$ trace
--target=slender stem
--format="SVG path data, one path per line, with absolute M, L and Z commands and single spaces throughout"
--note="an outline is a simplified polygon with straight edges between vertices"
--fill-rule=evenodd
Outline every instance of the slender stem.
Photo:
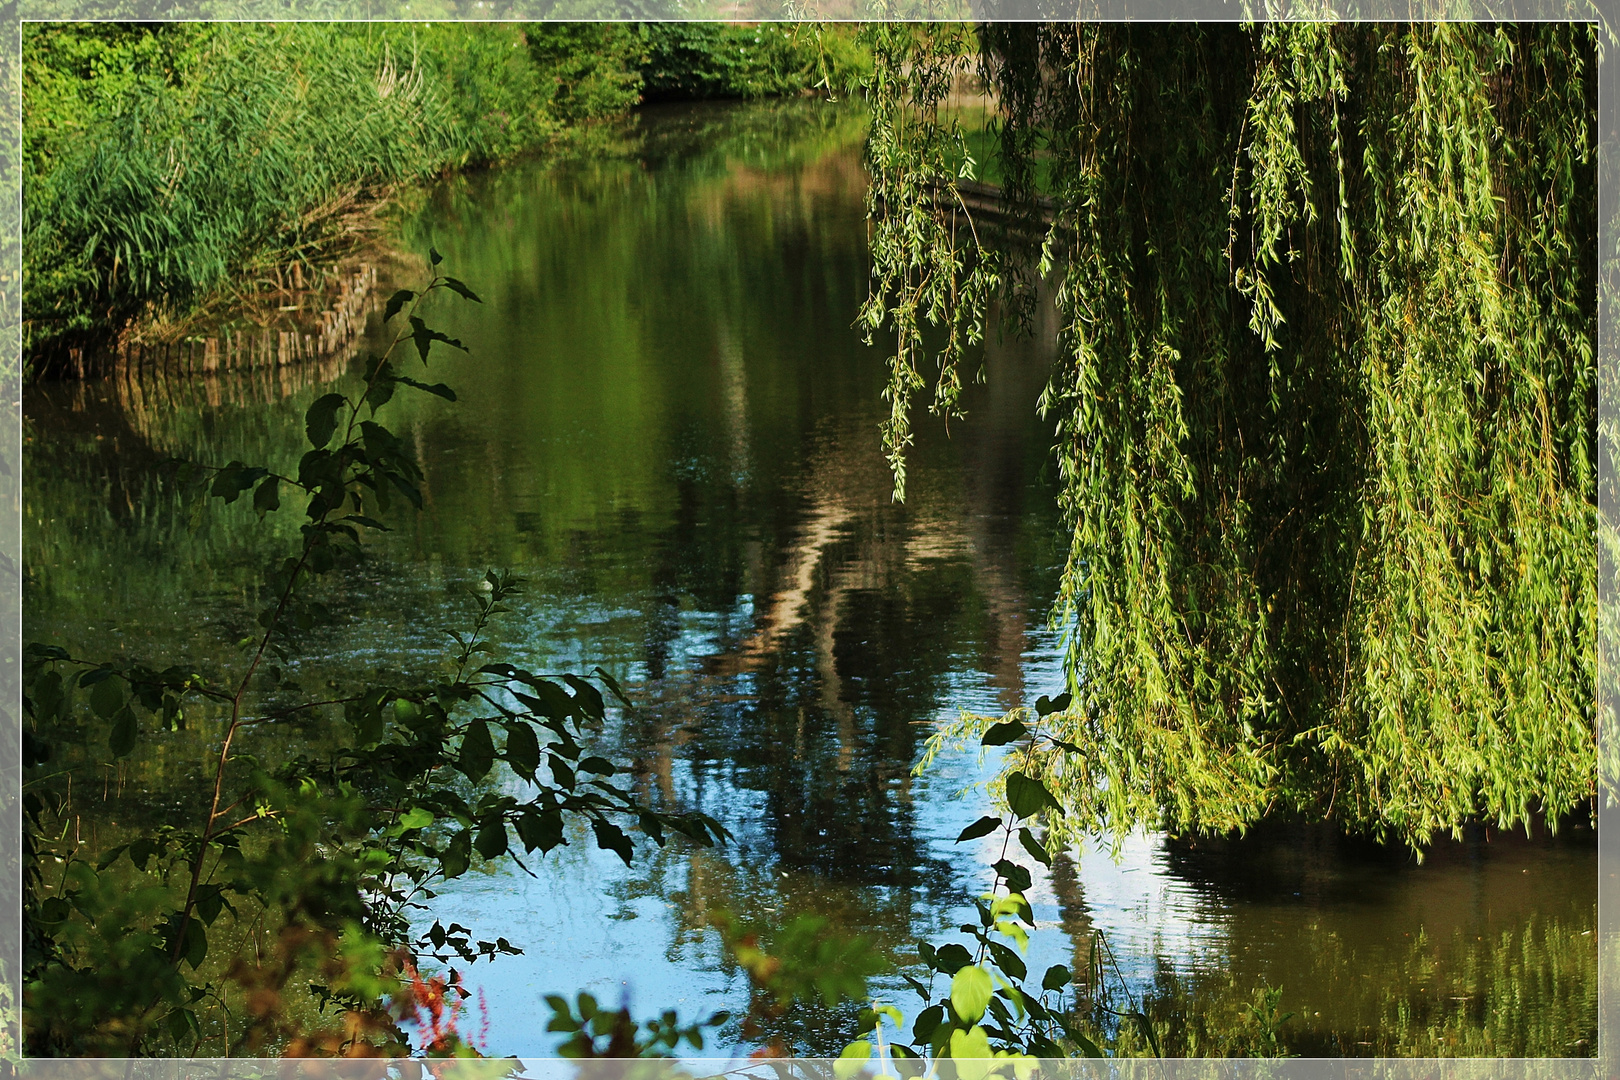
M 180 958 L 200 882 L 208 846 L 216 834 L 214 827 L 221 813 L 220 802 L 231 744 L 237 731 L 242 726 L 241 707 L 248 687 L 261 662 L 273 634 L 290 600 L 298 579 L 314 546 L 306 539 L 304 550 L 288 579 L 273 615 L 261 637 L 253 659 L 238 686 L 232 700 L 232 714 L 218 756 L 209 813 L 202 835 L 172 952 L 172 958 L 176 963 Z
M 997 862 L 1005 860 L 1013 832 L 1017 825 L 1018 819 L 1009 806 L 1009 815 L 1003 827 L 1004 834 L 1003 847 Z M 1031 730 L 1028 744 L 1025 749 L 1024 767 L 1027 769 L 1032 762 L 1033 753 L 1037 732 Z M 995 893 L 1005 882 L 1004 876 L 997 870 L 990 891 L 993 897 Z M 982 961 L 987 950 L 987 941 L 981 940 L 975 963 Z M 1012 890 L 1008 882 L 1009 896 Z
M 206 854 L 212 840 L 219 834 L 214 827 L 222 813 L 220 803 L 232 742 L 236 733 L 245 722 L 241 714 L 245 695 L 260 665 L 314 548 L 318 531 L 311 529 L 306 535 L 302 553 L 290 574 L 272 616 L 259 640 L 254 656 L 231 698 L 231 717 L 218 755 L 209 812 L 193 865 L 186 899 L 182 907 L 171 958 L 174 963 L 179 962 L 203 873 Z M 358 400 L 350 403 L 348 418 L 340 446 L 347 447 L 351 441 L 361 405 L 379 376 L 387 359 L 409 335 L 398 333 L 373 369 Z M 412 299 L 407 318 L 412 315 L 424 296 L 440 285 L 441 278 L 435 273 L 426 287 Z M 324 524 L 335 508 L 323 510 L 314 525 Z M 345 478 L 345 488 L 354 480 Z
M 221 829 L 215 834 L 216 838 L 243 826 L 261 820 L 269 820 L 280 816 L 280 811 L 268 811 L 262 814 L 249 815 Z

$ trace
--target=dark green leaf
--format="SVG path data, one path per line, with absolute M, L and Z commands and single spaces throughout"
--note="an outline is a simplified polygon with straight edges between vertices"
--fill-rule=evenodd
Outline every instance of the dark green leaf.
M 122 680 L 117 678 L 103 678 L 92 685 L 89 697 L 91 706 L 96 715 L 105 719 L 113 717 L 124 704 L 125 694 Z
M 1027 968 L 1023 961 L 1013 949 L 999 942 L 991 941 L 987 943 L 989 953 L 999 970 L 1015 982 L 1022 982 L 1027 976 Z
M 307 410 L 305 419 L 307 439 L 316 450 L 323 450 L 331 440 L 336 430 L 338 410 L 348 403 L 344 395 L 335 392 L 326 394 L 317 399 Z
M 413 290 L 402 289 L 397 291 L 391 296 L 386 305 L 384 315 L 384 322 L 391 320 L 401 309 L 415 297 Z
M 1039 862 L 1046 866 L 1051 867 L 1051 857 L 1044 846 L 1034 836 L 1030 829 L 1022 827 L 1019 831 L 1019 838 L 1022 845 L 1029 854 Z
M 560 687 L 546 680 L 535 679 L 528 684 L 537 696 L 531 696 L 520 693 L 514 693 L 515 698 L 539 715 L 560 720 L 570 716 L 574 707 L 573 699 Z
M 616 825 L 596 818 L 592 823 L 598 847 L 605 850 L 611 850 L 618 854 L 627 866 L 631 865 L 633 848 L 630 839 Z
M 165 1025 L 171 1038 L 178 1044 L 188 1037 L 194 1037 L 200 1029 L 194 1012 L 189 1009 L 177 1008 L 170 1011 L 165 1020 Z
M 447 385 L 443 383 L 427 384 L 414 379 L 401 376 L 394 380 L 400 384 L 404 384 L 452 402 L 458 400 L 454 391 Z
M 999 828 L 1003 824 L 1000 818 L 986 815 L 964 829 L 959 835 L 955 842 L 959 843 L 985 836 Z
M 584 710 L 587 717 L 599 721 L 605 717 L 605 705 L 601 694 L 595 687 L 574 675 L 565 673 L 562 677 L 575 691 L 575 700 Z
M 1006 791 L 1009 807 L 1018 819 L 1027 818 L 1044 809 L 1061 810 L 1060 806 L 1041 781 L 1020 772 L 1015 772 L 1008 775 L 1006 783 Z
M 471 721 L 464 735 L 458 759 L 458 768 L 470 779 L 476 781 L 488 773 L 495 758 L 494 748 L 487 723 L 482 718 Z
M 963 945 L 956 943 L 949 943 L 939 948 L 936 953 L 937 965 L 937 970 L 949 975 L 953 975 L 964 966 L 972 963 L 972 957 Z
M 109 738 L 109 749 L 115 757 L 124 757 L 132 751 L 136 743 L 138 731 L 136 718 L 132 710 L 126 706 L 115 715 Z
M 517 834 L 529 852 L 538 849 L 544 853 L 559 845 L 567 844 L 563 834 L 563 822 L 561 810 L 540 810 L 530 807 L 517 821 Z
M 409 320 L 412 328 L 412 337 L 423 363 L 427 363 L 431 345 L 435 342 L 442 342 L 460 350 L 467 351 L 461 342 L 429 327 L 418 317 L 412 315 Z
M 1077 1030 L 1070 1030 L 1065 1032 L 1070 1040 L 1074 1042 L 1082 1055 L 1088 1058 L 1102 1058 L 1106 1056 L 1103 1050 L 1091 1039 Z
M 473 301 L 481 303 L 481 299 L 460 280 L 450 277 L 443 278 L 443 284 L 463 297 Z
M 1049 698 L 1044 695 L 1037 699 L 1036 707 L 1037 713 L 1042 717 L 1064 711 L 1072 702 L 1072 694 L 1065 692 L 1054 698 Z
M 514 722 L 506 726 L 507 734 L 504 756 L 514 771 L 524 779 L 532 781 L 540 760 L 540 750 L 537 738 L 531 725 L 525 722 Z
M 228 504 L 234 503 L 243 491 L 251 487 L 267 474 L 267 470 L 260 467 L 250 467 L 238 461 L 233 461 L 215 474 L 215 478 L 210 490 L 211 495 L 218 497 Z
M 1053 965 L 1047 969 L 1042 981 L 1042 990 L 1053 991 L 1060 991 L 1066 988 L 1072 981 L 1072 974 L 1068 968 L 1062 965 Z
M 993 867 L 1005 881 L 1010 892 L 1021 893 L 1029 889 L 1031 882 L 1031 876 L 1027 869 L 1006 859 L 1001 859 L 994 863 Z
M 384 363 L 374 376 L 364 399 L 371 408 L 372 416 L 376 415 L 377 410 L 390 401 L 396 390 L 396 385 L 399 380 L 389 364 Z
M 440 855 L 441 870 L 446 879 L 453 879 L 465 873 L 471 863 L 472 833 L 471 829 L 464 829 L 455 836 Z
M 211 926 L 223 909 L 231 907 L 224 897 L 222 888 L 218 885 L 200 885 L 195 903 L 197 915 L 205 925 Z
M 634 707 L 616 680 L 602 667 L 598 666 L 594 669 L 594 673 L 602 680 L 616 699 L 626 708 Z
M 480 855 L 487 859 L 492 859 L 506 853 L 508 846 L 508 838 L 505 821 L 498 819 L 480 828 L 475 841 L 475 848 Z
M 254 498 L 254 507 L 261 518 L 268 512 L 279 510 L 279 478 L 273 476 L 264 480 L 255 491 Z
M 923 1009 L 915 1019 L 912 1030 L 915 1042 L 924 1043 L 928 1042 L 945 1017 L 944 1006 L 936 1004 Z
M 62 714 L 66 701 L 63 680 L 56 670 L 44 670 L 35 677 L 30 687 L 30 698 L 34 715 L 41 719 L 49 719 L 58 717 Z M 46 758 L 40 758 L 36 761 L 25 760 L 25 766 L 42 762 Z
M 995 724 L 984 733 L 981 740 L 981 744 L 986 747 L 993 747 L 1005 745 L 1023 737 L 1027 734 L 1027 726 L 1020 721 L 1013 720 Z
M 128 850 L 131 863 L 139 870 L 144 873 L 150 860 L 159 850 L 161 846 L 157 841 L 150 837 L 144 837 L 130 844 Z
M 1150 1018 L 1140 1011 L 1133 1011 L 1126 1014 L 1148 1041 L 1153 1057 L 1163 1057 L 1156 1029 Z
M 21 763 L 24 768 L 32 768 L 46 763 L 51 759 L 53 751 L 50 743 L 37 737 L 31 730 L 25 728 L 22 732 L 21 749 Z
M 181 958 L 194 970 L 199 967 L 207 955 L 208 943 L 206 929 L 198 919 L 192 918 L 186 922 L 183 942 L 180 952 Z

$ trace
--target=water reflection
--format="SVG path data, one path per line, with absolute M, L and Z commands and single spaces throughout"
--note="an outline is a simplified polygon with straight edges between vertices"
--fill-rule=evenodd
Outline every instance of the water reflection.
M 708 918 L 719 907 L 768 924 L 807 910 L 877 939 L 905 964 L 917 939 L 947 940 L 996 852 L 954 837 L 986 809 L 975 753 L 947 755 L 923 778 L 910 773 L 932 724 L 962 708 L 996 713 L 1061 685 L 1058 645 L 1044 626 L 1060 559 L 1054 493 L 1041 474 L 1050 432 L 1032 413 L 1055 331 L 1048 311 L 1033 340 L 992 341 L 966 423 L 922 423 L 906 506 L 894 505 L 877 435 L 883 367 L 850 326 L 867 274 L 857 112 L 814 104 L 653 110 L 576 161 L 520 165 L 445 185 L 404 229 L 413 249 L 433 243 L 487 301 L 432 313 L 473 351 L 434 364 L 462 401 L 400 397 L 393 419 L 423 463 L 425 512 L 374 544 L 372 560 L 341 584 L 352 626 L 321 639 L 294 673 L 311 686 L 357 666 L 420 669 L 434 663 L 466 582 L 492 564 L 531 578 L 525 611 L 502 628 L 500 645 L 539 669 L 606 667 L 632 688 L 638 708 L 617 715 L 606 739 L 646 796 L 714 814 L 737 835 L 728 851 L 651 850 L 630 870 L 580 834 L 524 875 L 477 872 L 442 894 L 434 915 L 515 940 L 528 951 L 470 974 L 491 1002 L 491 1044 L 511 1053 L 547 1053 L 542 993 L 587 989 L 645 1012 L 675 1006 L 685 1016 L 746 1003 L 746 980 L 725 958 Z M 1027 964 L 1090 970 L 1096 932 L 1182 1052 L 1241 1051 L 1254 988 L 1282 985 L 1296 1049 L 1328 1053 L 1588 1053 L 1595 1020 L 1595 862 L 1589 835 L 1522 843 L 1482 835 L 1417 865 L 1308 832 L 1230 843 L 1173 844 L 1154 834 L 1063 854 L 1030 893 L 1040 924 Z M 297 523 L 227 507 L 193 527 L 188 509 L 146 476 L 163 455 L 295 463 L 308 401 L 353 372 L 318 371 L 271 386 L 102 384 L 41 389 L 29 398 L 28 635 L 86 649 L 227 666 L 258 568 L 291 539 Z M 131 774 L 157 813 L 164 792 L 194 781 L 199 755 L 177 735 Z M 837 1052 L 837 1018 L 811 1009 L 785 1030 L 804 1050 Z

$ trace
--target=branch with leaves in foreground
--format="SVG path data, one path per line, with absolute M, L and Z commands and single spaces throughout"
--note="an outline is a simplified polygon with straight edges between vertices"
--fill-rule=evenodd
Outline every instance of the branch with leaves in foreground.
M 934 735 L 915 771 L 922 773 L 950 741 L 972 732 L 983 749 L 1013 747 L 1002 768 L 1006 813 L 983 816 L 960 831 L 957 844 L 1000 835 L 989 890 L 974 900 L 978 920 L 958 927 L 973 943 L 918 944 L 918 953 L 930 979 L 904 978 L 923 1004 L 908 1028 L 900 1008 L 875 1000 L 861 1013 L 858 1037 L 846 1047 L 834 1070 L 844 1080 L 872 1066 L 874 1057 L 886 1066 L 904 1059 L 951 1063 L 943 1075 L 978 1080 L 994 1074 L 1028 1080 L 1039 1058 L 1163 1056 L 1160 1028 L 1148 1014 L 1148 1005 L 1132 992 L 1105 937 L 1097 930 L 1090 941 L 1089 970 L 1075 973 L 1062 964 L 1049 966 L 1034 987 L 1024 956 L 1036 920 L 1026 894 L 1033 881 L 1030 867 L 1014 860 L 1025 856 L 1050 869 L 1052 823 L 1063 811 L 1040 772 L 1051 751 L 1069 749 L 1047 722 L 1071 706 L 1071 696 L 1040 697 L 1033 710 L 1016 709 L 997 721 L 972 716 Z M 1249 1027 L 1239 1042 L 1261 1056 L 1278 1056 L 1285 1052 L 1277 1030 L 1292 1014 L 1279 1014 L 1280 988 L 1260 988 Z M 943 994 L 933 985 L 940 975 L 949 980 Z
M 176 462 L 176 480 L 230 504 L 249 491 L 261 519 L 293 492 L 307 507 L 299 548 L 266 572 L 258 633 L 242 641 L 244 663 L 230 679 L 211 678 L 184 664 L 168 667 L 80 658 L 53 644 L 31 644 L 25 651 L 25 1018 L 27 1049 L 32 1055 L 266 1054 L 374 1056 L 410 1053 L 403 1006 L 420 959 L 469 962 L 521 951 L 507 940 L 477 941 L 458 923 L 415 932 L 437 887 L 467 872 L 475 858 L 522 860 L 567 843 L 572 823 L 630 863 L 635 831 L 662 846 L 672 835 L 710 846 L 728 835 L 711 816 L 655 810 L 615 783 L 616 766 L 587 749 L 607 713 L 604 692 L 629 705 L 610 674 L 539 673 L 488 657 L 490 624 L 520 592 L 520 579 L 491 570 L 475 594 L 471 626 L 457 633 L 447 676 L 409 684 L 369 683 L 329 698 L 261 707 L 255 677 L 295 658 L 300 634 L 336 620 L 306 593 L 309 582 L 362 559 L 361 537 L 400 499 L 420 510 L 420 468 L 377 415 L 402 388 L 456 400 L 451 388 L 405 375 L 398 354 L 408 342 L 425 370 L 434 345 L 464 348 L 417 314 L 423 299 L 441 290 L 479 301 L 464 283 L 440 273 L 436 251 L 428 281 L 389 299 L 384 321 L 405 320 L 383 356 L 368 359 L 358 394 L 326 393 L 307 409 L 308 446 L 293 476 L 235 460 L 221 467 Z M 149 748 L 196 718 L 220 725 L 201 804 L 104 851 L 90 852 L 78 839 L 71 781 Z M 340 715 L 353 735 L 343 746 L 270 763 L 241 750 L 243 731 Z M 472 1054 L 465 1042 L 438 1040 L 433 1053 Z

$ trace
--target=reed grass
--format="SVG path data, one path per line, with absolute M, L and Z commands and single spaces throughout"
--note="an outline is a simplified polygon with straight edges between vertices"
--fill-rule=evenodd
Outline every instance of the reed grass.
M 542 144 L 559 130 L 519 28 L 506 25 L 237 25 L 218 27 L 199 43 L 184 80 L 127 79 L 101 111 L 33 156 L 25 185 L 25 319 L 29 353 L 115 332 L 153 305 L 183 310 L 253 262 L 309 258 L 331 243 L 355 205 L 391 187 L 449 170 L 496 160 Z M 30 79 L 24 92 L 45 90 L 44 79 Z

